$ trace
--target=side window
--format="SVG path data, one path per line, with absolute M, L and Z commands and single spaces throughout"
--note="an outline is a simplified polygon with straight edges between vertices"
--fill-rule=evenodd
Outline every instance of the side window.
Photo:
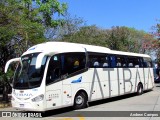
M 61 55 L 62 69 L 62 75 L 69 75 L 76 72 L 80 71 L 84 69 L 86 64 L 86 60 L 85 53 L 81 53 L 77 52 L 78 53 L 66 53 Z
M 152 65 L 153 67 L 152 62 L 150 58 L 143 58 L 143 66 L 146 67 L 152 67 Z
M 116 62 L 116 67 L 118 67 L 123 68 L 127 66 L 127 65 L 126 61 L 125 56 L 121 56 L 117 55 Z
M 141 67 L 141 62 L 139 58 L 137 57 L 128 56 L 128 61 L 127 59 L 128 67 L 134 68 L 137 67 Z
M 89 56 L 89 61 L 88 61 L 90 69 L 91 68 L 105 68 L 109 67 L 108 58 L 106 54 L 100 53 L 90 53 L 88 54 Z
M 56 81 L 60 79 L 61 64 L 60 60 L 61 62 L 59 55 L 55 55 L 51 57 L 50 60 L 48 68 L 46 80 L 46 84 L 49 84 Z

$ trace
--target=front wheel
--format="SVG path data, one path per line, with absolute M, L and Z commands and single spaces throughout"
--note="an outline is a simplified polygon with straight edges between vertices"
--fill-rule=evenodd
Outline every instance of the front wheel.
M 74 101 L 74 107 L 73 105 L 74 109 L 81 109 L 86 107 L 87 105 L 87 96 L 84 92 L 80 92 L 76 94 Z

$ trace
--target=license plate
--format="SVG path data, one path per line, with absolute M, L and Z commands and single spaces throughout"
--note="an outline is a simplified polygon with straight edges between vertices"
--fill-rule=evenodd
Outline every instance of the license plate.
M 20 107 L 24 107 L 24 104 L 20 104 Z

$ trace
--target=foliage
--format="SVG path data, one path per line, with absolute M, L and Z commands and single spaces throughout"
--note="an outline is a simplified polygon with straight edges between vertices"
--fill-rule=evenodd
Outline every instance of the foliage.
M 159 20 L 157 24 L 157 25 L 153 27 L 152 37 L 153 35 L 154 37 L 156 40 L 155 40 L 151 43 L 149 44 L 153 46 L 150 46 L 150 49 L 154 49 L 152 50 L 156 51 L 157 62 L 160 64 L 160 27 Z
M 4 68 L 7 60 L 8 60 L 14 57 L 18 57 L 32 45 L 46 41 L 46 38 L 44 33 L 47 28 L 48 30 L 48 27 L 55 27 L 62 24 L 63 20 L 53 17 L 56 13 L 59 16 L 64 14 L 67 8 L 67 4 L 65 3 L 59 4 L 61 3 L 57 1 L 59 0 L 1 0 L 0 3 L 0 82 L 5 85 L 6 81 L 9 80 L 8 74 L 4 74 Z
M 113 27 L 110 29 L 103 29 L 96 27 L 98 26 L 92 25 L 94 26 L 85 26 L 80 28 L 77 32 L 70 34 L 64 35 L 62 39 L 62 41 L 74 42 L 79 43 L 89 44 L 102 46 L 107 47 L 111 48 L 110 49 L 123 51 L 134 52 L 142 53 L 146 52 L 143 50 L 143 44 L 146 39 L 144 39 L 144 36 L 149 34 L 143 31 L 139 31 L 133 28 L 124 27 L 120 27 L 116 26 L 117 27 Z
M 71 34 L 65 35 L 64 36 L 62 39 L 62 41 L 74 42 L 79 43 L 89 44 L 98 45 L 102 45 L 105 41 L 106 40 L 102 38 L 106 35 L 103 36 L 101 29 L 100 29 L 97 27 L 93 25 L 94 26 L 87 26 L 81 27 L 79 31 L 76 32 Z
M 64 16 L 64 22 L 62 26 L 58 26 L 55 30 L 55 31 L 50 33 L 48 36 L 48 38 L 55 40 L 60 40 L 63 36 L 68 35 L 74 34 L 75 33 L 80 30 L 80 28 L 85 26 L 85 21 L 81 18 L 76 16 L 72 16 L 68 13 L 67 12 Z
M 59 4 L 61 3 L 57 1 L 59 0 L 34 0 L 36 1 L 28 0 L 2 0 L 0 3 L 0 51 L 3 51 L 1 57 L 0 56 L 1 61 L 7 62 L 6 61 L 7 59 L 11 59 L 9 58 L 15 56 L 20 56 L 27 48 L 35 44 L 43 42 L 46 40 L 44 33 L 46 28 L 56 26 L 63 23 L 61 22 L 63 21 L 59 20 L 53 19 L 53 14 L 57 14 L 62 15 L 64 14 L 67 8 L 67 4 L 65 3 Z M 33 7 L 33 3 L 36 4 L 36 7 Z M 9 51 L 9 54 L 5 53 Z M 1 66 L 4 67 L 4 64 Z M 12 54 L 15 53 L 14 55 Z
M 42 23 L 46 26 L 49 26 L 54 27 L 58 26 L 58 25 L 63 23 L 63 20 L 59 19 L 57 21 L 54 17 L 56 14 L 57 12 L 58 16 L 63 15 L 64 15 L 67 9 L 67 5 L 66 3 L 62 3 L 62 4 L 57 0 L 35 0 L 37 5 L 39 6 L 38 10 L 41 14 L 42 12 L 41 17 L 44 19 L 40 19 L 41 23 Z M 30 0 L 26 0 L 24 1 L 28 1 L 29 4 L 29 1 L 32 1 Z M 37 15 L 39 15 L 38 13 Z

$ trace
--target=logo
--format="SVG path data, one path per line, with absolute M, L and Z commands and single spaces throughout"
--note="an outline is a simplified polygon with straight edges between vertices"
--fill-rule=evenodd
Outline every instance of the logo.
M 70 83 L 78 83 L 82 81 L 82 76 L 76 80 L 74 80 Z
M 33 95 L 30 93 L 24 93 L 24 91 L 20 91 L 20 93 L 13 92 L 15 93 L 13 94 L 17 97 L 31 97 Z

